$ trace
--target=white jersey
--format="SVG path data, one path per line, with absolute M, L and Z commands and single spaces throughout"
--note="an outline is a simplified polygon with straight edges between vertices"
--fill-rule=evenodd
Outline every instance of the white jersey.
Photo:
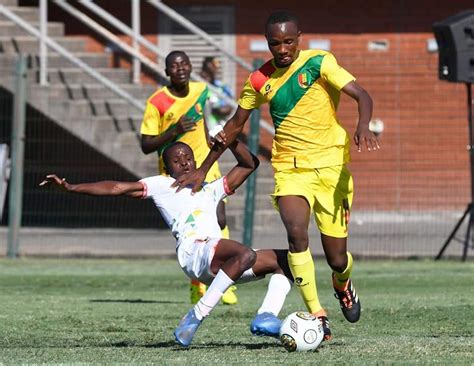
M 218 223 L 216 209 L 219 202 L 232 193 L 228 188 L 225 176 L 203 186 L 201 190 L 193 195 L 191 195 L 191 188 L 185 188 L 176 193 L 176 188 L 170 188 L 176 179 L 171 177 L 158 175 L 146 178 L 139 181 L 144 185 L 144 193 L 143 198 L 151 198 L 161 214 L 163 218 L 170 228 L 177 241 L 177 247 L 183 239 L 194 238 L 198 239 L 215 238 L 221 238 L 221 230 Z

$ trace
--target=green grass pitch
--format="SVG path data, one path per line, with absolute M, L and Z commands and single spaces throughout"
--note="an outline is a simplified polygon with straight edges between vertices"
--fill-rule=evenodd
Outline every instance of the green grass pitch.
M 34 363 L 105 363 L 195 365 L 220 365 L 225 364 L 248 365 L 282 364 L 286 365 L 321 364 L 472 364 L 474 360 L 474 297 L 473 286 L 474 264 L 449 261 L 357 261 L 353 276 L 363 307 L 360 323 L 350 324 L 344 320 L 330 286 L 330 272 L 326 263 L 318 260 L 316 264 L 320 298 L 328 310 L 334 336 L 333 341 L 324 344 L 314 353 L 287 353 L 276 339 L 250 336 L 249 325 L 265 293 L 267 280 L 238 286 L 239 304 L 235 306 L 218 306 L 200 328 L 190 349 L 181 349 L 174 344 L 172 333 L 179 320 L 190 307 L 188 300 L 188 281 L 174 260 L 10 260 L 2 259 L 0 265 L 0 364 Z M 281 316 L 305 308 L 295 288 L 290 292 Z

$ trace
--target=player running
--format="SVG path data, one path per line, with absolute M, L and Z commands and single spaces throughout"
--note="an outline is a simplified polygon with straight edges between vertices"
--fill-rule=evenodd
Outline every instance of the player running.
M 344 316 L 350 322 L 358 322 L 360 315 L 360 303 L 351 279 L 353 259 L 347 248 L 348 225 L 353 193 L 353 179 L 346 165 L 350 159 L 350 136 L 340 124 L 336 114 L 341 91 L 358 103 L 359 119 L 353 139 L 360 151 L 365 144 L 368 151 L 380 148 L 376 137 L 368 128 L 372 112 L 372 99 L 349 72 L 342 68 L 331 53 L 321 50 L 299 50 L 301 31 L 296 17 L 286 11 L 276 11 L 268 17 L 265 27 L 265 36 L 273 58 L 250 75 L 242 90 L 235 115 L 224 126 L 224 144 L 216 144 L 198 170 L 177 179 L 175 186 L 179 188 L 192 186 L 194 190 L 198 188 L 210 166 L 242 130 L 253 109 L 259 108 L 263 103 L 268 103 L 275 130 L 272 149 L 272 165 L 274 169 L 275 189 L 272 197 L 287 232 L 289 249 L 288 260 L 290 268 L 307 309 L 322 320 L 326 341 L 332 338 L 326 311 L 321 305 L 317 293 L 314 262 L 309 247 L 308 229 L 311 213 L 315 216 L 327 262 L 332 270 L 333 286 Z
M 104 181 L 91 183 L 71 184 L 55 175 L 48 175 L 40 186 L 53 185 L 66 192 L 102 196 L 128 196 L 139 199 L 144 198 L 153 199 L 154 203 L 171 230 L 176 240 L 177 259 L 181 267 L 188 277 L 210 285 L 206 293 L 182 319 L 174 333 L 177 343 L 186 347 L 190 345 L 197 329 L 219 302 L 226 290 L 237 282 L 246 282 L 263 278 L 267 274 L 272 274 L 264 300 L 249 328 L 253 334 L 278 337 L 281 323 L 278 315 L 290 290 L 293 279 L 287 263 L 287 250 L 253 250 L 236 241 L 222 238 L 216 214 L 216 207 L 221 200 L 234 192 L 259 165 L 257 157 L 250 153 L 244 145 L 237 140 L 229 146 L 237 161 L 233 169 L 225 176 L 203 186 L 201 190 L 193 194 L 190 188 L 185 188 L 177 192 L 171 186 L 177 178 L 196 169 L 193 151 L 187 144 L 180 142 L 171 143 L 163 153 L 164 164 L 170 176 L 159 175 L 142 179 L 137 182 Z

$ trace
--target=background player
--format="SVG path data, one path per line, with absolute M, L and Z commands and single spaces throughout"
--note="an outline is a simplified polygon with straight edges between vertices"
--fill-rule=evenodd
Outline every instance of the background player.
M 216 126 L 225 124 L 228 118 L 233 111 L 233 107 L 223 98 L 219 95 L 211 90 L 209 90 L 209 94 L 206 112 L 206 119 L 207 127 L 211 130 Z M 234 97 L 230 88 L 219 79 L 218 76 L 220 65 L 218 58 L 213 56 L 204 57 L 200 74 L 201 77 L 214 86 L 227 96 L 233 99 Z
M 202 82 L 191 82 L 190 77 L 192 66 L 186 53 L 182 51 L 173 51 L 167 55 L 165 62 L 166 66 L 165 71 L 169 78 L 170 84 L 161 88 L 151 95 L 147 101 L 141 128 L 141 150 L 146 154 L 157 152 L 159 160 L 159 174 L 166 174 L 162 158 L 162 153 L 169 144 L 175 141 L 182 141 L 189 145 L 193 151 L 198 165 L 200 165 L 209 152 L 209 139 L 203 113 L 208 96 L 208 89 L 206 84 Z M 205 292 L 206 285 L 194 280 L 190 284 L 190 297 L 192 303 L 196 303 Z M 218 220 L 225 238 L 230 238 L 226 223 L 225 204 L 222 200 L 217 207 Z M 237 304 L 237 298 L 234 292 L 235 287 L 231 287 L 223 297 L 223 304 Z M 206 177 L 206 181 L 212 181 L 222 176 L 216 161 L 209 171 Z

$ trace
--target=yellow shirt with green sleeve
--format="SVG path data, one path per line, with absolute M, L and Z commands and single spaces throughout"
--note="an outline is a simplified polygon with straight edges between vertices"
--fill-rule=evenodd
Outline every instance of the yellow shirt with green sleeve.
M 290 66 L 283 68 L 276 67 L 273 60 L 269 61 L 249 76 L 240 95 L 239 104 L 241 108 L 248 109 L 258 108 L 262 103 L 269 103 L 270 111 L 275 129 L 272 150 L 272 165 L 276 171 L 294 168 L 320 168 L 341 165 L 348 162 L 350 158 L 349 152 L 350 142 L 348 134 L 338 121 L 336 113 L 340 97 L 340 90 L 355 78 L 338 64 L 335 58 L 331 53 L 320 50 L 302 50 Z
M 197 166 L 199 167 L 206 157 L 210 150 L 207 143 L 203 113 L 208 94 L 208 89 L 206 84 L 202 82 L 189 82 L 189 94 L 185 97 L 178 97 L 171 94 L 167 87 L 160 88 L 148 98 L 140 132 L 144 135 L 157 136 L 169 130 L 176 128 L 178 121 L 183 115 L 195 121 L 196 127 L 193 131 L 189 131 L 179 135 L 173 140 L 164 145 L 158 150 L 159 160 L 159 174 L 166 174 L 162 157 L 162 153 L 167 146 L 173 142 L 180 141 L 185 143 L 190 146 L 193 151 Z M 217 179 L 215 170 L 219 168 L 216 161 L 209 173 L 213 172 L 212 180 Z

